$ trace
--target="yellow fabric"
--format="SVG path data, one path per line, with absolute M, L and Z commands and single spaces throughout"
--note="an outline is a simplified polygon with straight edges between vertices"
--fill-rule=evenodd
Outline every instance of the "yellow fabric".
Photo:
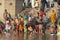
M 54 12 L 53 11 L 50 15 L 50 19 L 52 23 L 56 22 L 56 16 Z
M 58 23 L 57 28 L 58 26 L 58 30 L 60 30 L 60 25 Z
M 20 32 L 21 31 L 23 30 L 23 26 L 21 24 L 19 27 Z
M 15 19 L 15 22 L 18 23 L 18 19 Z
M 25 25 L 26 25 L 28 21 L 26 20 L 24 20 L 24 32 L 28 31 L 27 30 Z
M 24 24 L 24 19 L 22 18 L 21 19 L 21 20 Z
M 29 29 L 27 30 L 32 31 L 33 30 L 31 26 L 27 28 Z

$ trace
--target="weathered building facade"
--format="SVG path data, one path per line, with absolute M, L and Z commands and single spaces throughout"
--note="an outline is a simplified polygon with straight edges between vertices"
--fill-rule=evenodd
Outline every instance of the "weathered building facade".
M 20 13 L 23 7 L 23 0 L 0 0 L 0 20 L 3 20 L 3 14 L 5 9 L 7 9 L 8 13 L 10 13 L 13 19 L 15 16 L 15 15 L 19 13 L 19 11 Z
M 39 5 L 41 2 L 40 3 L 41 0 L 24 0 L 24 1 L 27 7 L 29 2 L 30 3 L 31 3 L 32 8 L 34 8 L 36 3 L 36 1 L 37 1 Z

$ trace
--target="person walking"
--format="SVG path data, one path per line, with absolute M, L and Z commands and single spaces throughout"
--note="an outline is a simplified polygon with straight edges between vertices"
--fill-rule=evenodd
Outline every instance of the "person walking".
M 24 15 L 24 32 L 26 32 L 26 30 L 27 32 L 26 25 L 28 21 L 28 14 L 27 11 Z
M 4 21 L 8 20 L 7 19 L 7 12 L 8 14 L 7 9 L 5 9 L 3 15 Z
M 52 12 L 50 14 L 50 21 L 53 23 L 57 22 L 56 21 L 56 15 L 53 9 Z

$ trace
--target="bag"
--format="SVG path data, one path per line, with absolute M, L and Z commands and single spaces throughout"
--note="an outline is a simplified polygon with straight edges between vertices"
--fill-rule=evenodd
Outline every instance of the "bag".
M 28 28 L 29 31 L 33 31 L 32 27 L 31 26 L 29 27 Z

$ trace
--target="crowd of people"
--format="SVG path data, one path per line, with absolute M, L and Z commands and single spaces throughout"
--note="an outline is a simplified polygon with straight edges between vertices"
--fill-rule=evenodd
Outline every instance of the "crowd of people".
M 46 4 L 47 8 L 53 8 L 54 7 L 54 4 L 51 4 L 51 7 L 49 3 L 49 1 L 43 1 L 43 0 L 41 2 L 43 4 L 41 5 L 40 12 L 37 13 L 38 15 L 37 17 L 33 17 L 33 15 L 32 14 L 30 14 L 27 11 L 24 13 L 24 16 L 21 15 L 19 17 L 16 17 L 13 19 L 10 14 L 7 12 L 7 9 L 5 9 L 5 12 L 3 13 L 3 17 L 5 21 L 5 23 L 3 23 L 2 21 L 0 21 L 0 33 L 5 32 L 7 33 L 7 32 L 10 32 L 10 30 L 16 31 L 16 32 L 33 32 L 35 30 L 36 32 L 40 32 L 45 34 L 45 32 L 47 28 L 48 30 L 50 30 L 50 32 L 51 34 L 57 34 L 57 32 L 60 30 L 60 9 L 58 10 L 57 14 L 55 12 L 53 9 L 52 12 L 49 14 L 49 18 L 46 16 L 47 14 L 44 12 L 44 8 L 45 8 L 45 3 L 47 3 L 47 5 Z M 56 16 L 56 15 L 58 15 Z M 57 30 L 58 30 L 58 31 Z

